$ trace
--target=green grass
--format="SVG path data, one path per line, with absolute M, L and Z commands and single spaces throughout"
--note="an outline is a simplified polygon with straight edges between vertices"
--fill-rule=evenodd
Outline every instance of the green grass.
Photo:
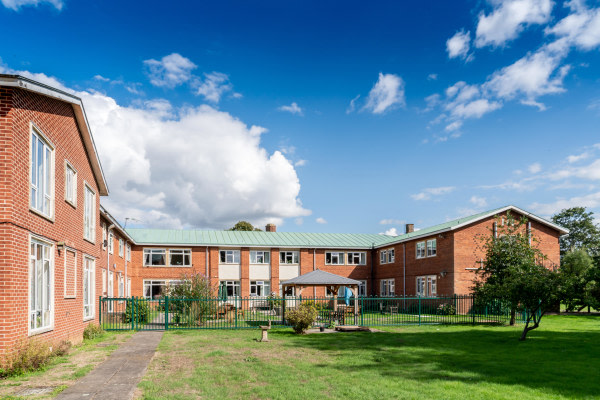
M 294 335 L 290 329 L 274 329 L 269 333 L 270 343 L 256 342 L 261 333 L 257 330 L 187 331 L 166 332 L 148 372 L 140 384 L 144 399 L 186 399 L 203 398 L 260 399 L 304 399 L 313 398 L 338 399 L 527 399 L 600 398 L 600 318 L 591 316 L 546 316 L 539 329 L 531 332 L 527 341 L 518 342 L 521 327 L 487 326 L 424 326 L 389 328 L 379 333 L 349 333 Z

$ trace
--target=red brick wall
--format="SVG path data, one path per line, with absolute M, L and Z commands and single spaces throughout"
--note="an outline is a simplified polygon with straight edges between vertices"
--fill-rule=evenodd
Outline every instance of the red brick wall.
M 52 99 L 19 89 L 3 88 L 0 92 L 0 141 L 2 148 L 0 159 L 0 223 L 2 234 L 0 238 L 0 339 L 0 354 L 13 347 L 19 341 L 28 337 L 29 263 L 30 234 L 35 234 L 55 243 L 62 242 L 77 251 L 77 289 L 75 298 L 64 299 L 64 250 L 59 252 L 57 245 L 53 247 L 54 267 L 54 328 L 50 331 L 33 336 L 54 341 L 65 339 L 76 341 L 81 340 L 83 328 L 90 322 L 83 320 L 82 284 L 83 280 L 83 253 L 96 259 L 96 273 L 99 274 L 98 261 L 100 254 L 99 245 L 101 237 L 99 225 L 99 192 L 75 118 L 72 106 L 67 103 Z M 29 210 L 30 171 L 30 125 L 32 121 L 54 146 L 54 220 L 49 220 Z M 96 193 L 96 239 L 94 244 L 83 239 L 83 185 L 84 179 Z M 77 169 L 77 208 L 65 201 L 65 158 Z M 96 294 L 100 289 L 100 279 L 96 278 Z M 97 320 L 97 300 L 94 314 Z

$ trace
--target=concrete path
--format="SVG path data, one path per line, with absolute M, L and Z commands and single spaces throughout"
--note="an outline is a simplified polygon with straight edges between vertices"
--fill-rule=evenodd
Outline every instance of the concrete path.
M 57 400 L 92 399 L 97 400 L 128 400 L 132 399 L 136 387 L 143 376 L 150 362 L 163 335 L 162 331 L 136 332 L 127 342 L 121 345 L 106 361 L 99 365 L 87 375 L 65 390 L 56 397 Z

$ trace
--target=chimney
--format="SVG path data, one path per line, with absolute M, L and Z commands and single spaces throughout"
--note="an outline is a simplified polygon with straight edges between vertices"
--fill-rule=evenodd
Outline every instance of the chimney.
M 405 228 L 406 233 L 410 233 L 414 232 L 414 224 L 407 224 L 406 223 Z
M 271 223 L 267 224 L 265 229 L 267 233 L 268 232 L 276 232 L 276 225 Z

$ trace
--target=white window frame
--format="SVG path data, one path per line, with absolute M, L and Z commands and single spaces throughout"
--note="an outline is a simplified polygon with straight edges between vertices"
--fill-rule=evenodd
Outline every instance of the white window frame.
M 124 256 L 124 240 L 121 238 L 119 238 L 119 255 L 122 259 Z
M 69 248 L 65 248 L 64 251 L 64 285 L 63 283 L 64 289 L 64 299 L 72 299 L 76 298 L 77 290 L 77 250 Z M 75 293 L 74 295 L 68 295 L 67 292 L 67 254 L 69 252 L 74 254 L 74 282 L 73 282 Z
M 96 287 L 95 276 L 95 260 L 92 256 L 84 255 L 83 260 L 83 275 L 84 275 L 82 287 L 83 303 L 83 320 L 85 321 L 94 319 L 95 313 L 95 291 Z M 85 286 L 86 278 L 89 286 L 88 291 L 88 298 L 86 298 L 85 293 Z M 88 308 L 86 311 L 86 304 Z M 105 285 L 103 281 L 103 286 Z
M 348 252 L 347 255 L 347 265 L 367 265 L 366 258 L 366 252 Z M 355 262 L 356 257 L 358 257 L 358 262 Z
M 263 280 L 259 281 L 257 280 L 253 280 L 255 281 L 250 281 L 250 296 L 255 297 L 266 297 L 270 295 L 271 288 L 271 284 L 269 280 Z M 261 295 L 257 294 L 258 290 L 258 288 L 261 288 L 261 292 L 263 292 Z
M 387 250 L 387 263 L 394 263 L 395 261 L 395 249 L 392 248 Z
M 395 295 L 395 280 L 396 279 L 393 278 L 389 279 L 381 279 L 380 282 L 380 296 L 383 297 L 391 297 Z
M 95 243 L 96 227 L 96 194 L 92 187 L 84 181 L 84 191 L 83 189 L 84 197 L 83 199 L 84 203 L 84 210 L 83 214 L 84 222 L 84 239 L 92 243 Z
M 54 244 L 42 238 L 36 236 L 30 235 L 28 250 L 29 257 L 28 300 L 28 320 L 27 322 L 29 335 L 33 335 L 54 330 Z M 39 267 L 36 256 L 31 254 L 31 250 L 35 244 L 37 253 L 37 246 L 42 246 L 42 255 L 41 266 L 43 274 L 43 265 L 45 261 L 48 261 L 49 270 L 46 284 L 44 286 L 41 293 L 42 299 L 38 300 L 42 303 L 40 311 L 43 323 L 43 318 L 44 312 L 48 312 L 48 324 L 36 326 L 32 327 L 32 318 L 37 311 L 38 307 L 33 308 L 32 299 L 38 296 L 33 296 L 34 284 L 32 278 Z M 44 309 L 43 301 L 45 297 L 48 302 L 47 309 Z M 48 254 L 44 254 L 46 249 L 48 249 Z M 42 283 L 44 283 L 44 278 L 42 274 Z
M 429 257 L 435 257 L 437 254 L 437 239 L 429 239 L 428 241 L 427 239 L 426 250 L 426 256 Z M 431 243 L 431 247 L 430 245 Z
M 146 267 L 164 267 L 168 266 L 168 257 L 167 250 L 164 248 L 144 248 L 143 251 L 143 266 Z M 162 254 L 164 257 L 164 264 L 157 264 L 155 265 L 151 263 L 147 263 L 146 256 L 150 254 L 150 259 L 148 260 L 152 261 L 152 255 L 156 253 L 157 254 Z
M 129 297 L 131 296 L 131 278 L 127 278 L 127 286 L 126 290 L 127 290 L 126 296 Z
M 386 264 L 387 262 L 387 250 L 380 250 L 380 264 Z
M 32 123 L 30 123 L 29 149 L 29 206 L 30 210 L 41 216 L 54 221 L 55 187 L 55 147 L 40 130 Z M 45 185 L 40 186 L 39 177 L 37 173 L 37 162 L 38 152 L 34 152 L 33 143 L 35 137 L 36 151 L 41 141 L 43 146 L 42 176 L 44 181 L 48 180 Z M 38 192 L 41 188 L 43 191 L 41 198 L 41 205 L 37 204 L 40 199 Z M 46 155 L 46 149 L 49 149 L 49 161 Z M 48 205 L 47 209 L 43 206 L 48 200 Z M 33 193 L 35 190 L 35 197 Z
M 125 283 L 124 276 L 120 273 L 119 272 L 118 279 L 118 297 L 121 298 L 125 297 Z
M 77 172 L 70 162 L 65 159 L 65 201 L 71 205 L 76 208 L 77 206 Z M 70 188 L 71 193 L 68 192 Z M 70 198 L 69 193 L 71 196 Z
M 345 254 L 344 252 L 334 251 L 326 251 L 325 254 L 325 265 L 345 265 Z M 327 260 L 328 256 L 329 253 L 330 255 L 330 259 L 329 263 Z M 334 257 L 337 257 L 337 262 L 332 262 L 334 261 Z
M 416 257 L 417 259 L 421 259 L 426 257 L 426 241 L 416 242 Z
M 168 281 L 166 280 L 162 280 L 156 279 L 158 280 L 147 279 L 149 280 L 143 280 L 143 297 L 147 299 L 152 298 L 152 292 L 150 289 L 150 296 L 147 296 L 146 292 L 148 287 L 159 286 L 163 287 L 163 292 L 168 286 Z
M 102 271 L 102 294 L 104 297 L 107 293 L 107 285 L 106 287 L 107 281 L 107 270 L 103 268 Z
M 128 243 L 127 242 L 126 249 L 126 259 L 127 261 L 131 261 L 131 245 Z
M 367 297 L 367 281 L 365 280 L 359 280 L 360 283 L 358 287 L 358 296 L 361 297 Z
M 219 263 L 222 264 L 240 264 L 240 250 L 223 249 L 219 251 Z
M 102 248 L 104 251 L 107 247 L 108 242 L 107 237 L 107 227 L 106 223 L 102 223 Z
M 231 297 L 239 297 L 241 292 L 241 287 L 240 280 L 223 280 L 219 281 L 219 287 L 221 287 L 224 283 L 226 287 L 227 288 L 232 287 L 233 289 L 234 294 L 230 295 L 229 294 L 226 296 Z
M 270 264 L 270 250 L 251 250 L 250 253 L 250 264 L 262 264 L 266 265 Z M 261 260 L 263 261 L 258 261 Z
M 280 265 L 298 265 L 300 260 L 299 251 L 280 251 L 280 262 L 279 260 Z M 289 257 L 290 257 L 292 261 L 293 262 L 287 262 L 288 258 Z
M 113 231 L 109 231 L 108 236 L 108 248 L 109 254 L 113 254 L 114 252 L 114 236 L 112 232 Z
M 192 265 L 192 253 L 191 249 L 168 249 L 168 264 L 169 266 L 178 268 L 179 267 L 191 267 Z M 183 264 L 181 265 L 176 265 L 171 263 L 171 256 L 175 254 L 177 255 L 181 255 L 183 260 Z M 186 265 L 185 261 L 186 259 L 186 255 L 187 257 L 188 262 Z
M 432 297 L 437 296 L 437 275 L 422 275 L 424 276 L 419 276 L 415 278 L 416 288 L 416 295 L 420 297 Z

